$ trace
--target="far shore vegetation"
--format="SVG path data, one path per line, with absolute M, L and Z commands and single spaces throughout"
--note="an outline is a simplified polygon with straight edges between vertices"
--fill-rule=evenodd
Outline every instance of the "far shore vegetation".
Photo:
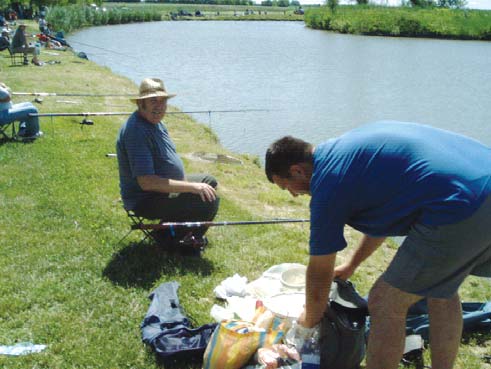
M 191 20 L 276 21 L 304 21 L 306 26 L 311 28 L 341 33 L 376 36 L 405 37 L 417 37 L 491 41 L 491 10 L 477 10 L 467 9 L 465 0 L 407 0 L 399 7 L 371 5 L 368 0 L 355 0 L 352 5 L 340 5 L 338 0 L 326 0 L 326 5 L 301 5 L 298 0 L 264 0 L 258 5 L 249 0 L 192 0 L 157 2 L 102 2 L 98 0 L 90 5 L 84 0 L 40 0 L 25 11 L 35 17 L 39 15 L 40 9 L 44 8 L 47 20 L 54 30 L 68 33 L 84 27 L 130 23 L 135 22 Z M 9 0 L 0 0 L 0 6 L 5 9 L 14 4 L 20 4 Z

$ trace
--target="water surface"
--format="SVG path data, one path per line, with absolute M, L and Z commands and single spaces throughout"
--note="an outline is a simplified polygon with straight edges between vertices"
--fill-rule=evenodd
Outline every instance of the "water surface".
M 289 134 L 317 143 L 366 122 L 383 119 L 391 119 L 420 122 L 466 134 L 491 146 L 491 111 L 489 104 L 491 93 L 491 42 L 352 36 L 307 29 L 302 22 L 158 22 L 89 28 L 71 36 L 68 41 L 78 50 L 86 52 L 91 60 L 111 68 L 114 72 L 128 77 L 138 83 L 147 76 L 162 77 L 168 90 L 179 95 L 170 102 L 185 111 L 206 110 L 269 109 L 265 112 L 199 114 L 194 117 L 215 130 L 224 146 L 237 152 L 254 154 L 263 157 L 266 148 L 274 139 Z

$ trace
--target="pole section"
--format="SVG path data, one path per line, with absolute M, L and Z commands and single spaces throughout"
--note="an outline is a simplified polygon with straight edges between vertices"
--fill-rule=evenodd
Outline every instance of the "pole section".
M 163 230 L 163 229 L 182 228 L 209 227 L 222 226 L 250 225 L 274 224 L 285 223 L 300 223 L 309 222 L 309 219 L 270 219 L 272 220 L 254 221 L 227 221 L 215 222 L 211 221 L 195 222 L 166 222 L 154 224 L 145 224 L 141 223 L 131 227 L 134 229 Z

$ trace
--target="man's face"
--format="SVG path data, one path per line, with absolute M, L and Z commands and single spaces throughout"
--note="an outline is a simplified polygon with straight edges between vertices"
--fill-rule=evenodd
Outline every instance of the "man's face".
M 160 122 L 163 118 L 165 114 L 167 107 L 167 98 L 159 96 L 160 97 L 153 97 L 142 100 L 139 105 L 139 112 L 145 119 L 151 123 L 156 124 Z
M 304 170 L 304 168 L 298 165 L 293 165 L 290 169 L 291 176 L 287 178 L 281 177 L 277 175 L 272 175 L 273 182 L 279 187 L 284 190 L 288 190 L 292 196 L 296 197 L 300 195 L 310 195 L 310 183 L 311 175 Z

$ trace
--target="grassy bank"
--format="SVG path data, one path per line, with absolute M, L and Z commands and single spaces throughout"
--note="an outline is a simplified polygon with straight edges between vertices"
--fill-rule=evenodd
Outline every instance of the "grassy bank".
M 252 280 L 272 265 L 287 262 L 307 263 L 308 225 L 278 225 L 211 228 L 209 232 L 210 245 L 201 259 L 173 257 L 150 245 L 137 245 L 140 235 L 133 233 L 121 242 L 130 227 L 120 200 L 116 159 L 105 155 L 114 152 L 115 136 L 125 117 L 96 117 L 94 126 L 80 126 L 81 118 L 53 118 L 43 118 L 40 123 L 45 136 L 31 144 L 8 142 L 0 143 L 0 288 L 0 344 L 9 345 L 24 341 L 49 345 L 44 352 L 21 357 L 0 357 L 0 367 L 12 369 L 37 368 L 55 369 L 78 368 L 159 368 L 154 355 L 141 343 L 139 327 L 149 305 L 148 294 L 163 282 L 176 281 L 180 283 L 179 297 L 184 309 L 196 326 L 211 322 L 209 312 L 215 301 L 213 290 L 222 280 L 237 273 Z M 208 172 L 216 176 L 220 183 L 219 191 L 222 201 L 217 220 L 244 220 L 277 217 L 304 217 L 308 215 L 308 198 L 294 198 L 268 183 L 255 158 L 231 153 L 222 147 L 210 127 L 198 124 L 186 115 L 169 115 L 166 122 L 180 154 L 184 157 L 187 172 Z M 5 53 L 0 56 L 0 78 L 15 91 L 38 91 L 64 93 L 134 93 L 138 89 L 132 82 L 67 51 L 49 55 L 44 49 L 40 60 L 62 62 L 43 66 L 10 67 L 10 60 Z M 37 106 L 40 112 L 129 111 L 135 107 L 125 98 L 60 97 L 47 97 Z M 479 358 L 491 352 L 491 335 L 475 333 L 464 340 L 456 369 L 491 368 Z M 353 280 L 362 294 L 366 294 L 370 286 L 384 268 L 396 249 L 393 245 L 385 245 L 354 275 Z M 481 301 L 489 299 L 491 288 L 488 281 L 471 278 L 462 289 L 463 299 Z M 188 155 L 197 151 L 230 154 L 243 160 L 243 166 L 191 160 Z M 167 368 L 196 368 L 200 365 L 188 359 Z M 358 234 L 347 228 L 347 239 L 351 246 L 357 241 Z M 339 254 L 338 262 L 344 261 L 352 247 Z M 34 98 L 15 98 L 15 102 L 30 101 Z M 35 32 L 31 25 L 27 32 Z
M 361 6 L 338 6 L 334 12 L 325 6 L 318 8 L 311 8 L 306 11 L 305 18 L 306 25 L 313 28 L 345 33 L 382 36 L 423 37 L 475 40 L 491 40 L 491 11 L 477 10 L 445 9 L 431 9 L 399 7 Z
M 285 21 L 294 20 L 300 21 L 303 20 L 303 15 L 293 14 L 297 7 L 284 7 L 270 6 L 272 7 L 254 5 L 250 6 L 244 5 L 221 5 L 199 4 L 186 4 L 142 3 L 104 3 L 104 6 L 109 10 L 114 8 L 119 9 L 126 8 L 129 10 L 146 10 L 150 9 L 154 12 L 161 14 L 163 20 L 171 19 L 172 14 L 178 15 L 180 11 L 185 11 L 193 15 L 191 16 L 179 16 L 175 19 L 196 20 L 281 20 Z M 194 16 L 196 11 L 200 12 L 202 16 L 198 17 Z

